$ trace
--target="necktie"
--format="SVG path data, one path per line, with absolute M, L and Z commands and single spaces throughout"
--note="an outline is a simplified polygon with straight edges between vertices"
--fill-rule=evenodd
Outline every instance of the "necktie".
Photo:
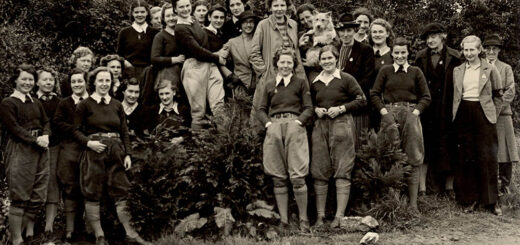
M 52 95 L 48 94 L 49 95 L 42 95 L 41 98 L 43 101 L 48 101 L 52 99 Z
M 106 98 L 102 97 L 101 98 L 100 104 L 107 104 L 105 99 Z
M 25 103 L 32 103 L 31 97 L 28 95 L 26 95 L 25 98 Z
M 375 57 L 377 58 L 381 57 L 380 52 L 378 49 L 375 53 Z
M 280 82 L 277 86 L 277 87 L 281 87 L 279 88 L 284 87 L 285 87 L 285 78 L 282 78 Z
M 404 66 L 402 65 L 400 65 L 397 72 L 404 72 Z

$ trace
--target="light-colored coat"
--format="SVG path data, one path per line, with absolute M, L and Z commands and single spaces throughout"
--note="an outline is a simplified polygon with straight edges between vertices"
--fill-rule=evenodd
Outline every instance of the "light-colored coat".
M 493 96 L 499 94 L 499 91 L 503 88 L 499 72 L 496 67 L 490 64 L 485 59 L 481 59 L 479 82 L 479 100 L 485 115 L 488 121 L 494 125 L 497 121 L 497 116 L 501 110 L 502 102 L 501 96 Z M 466 69 L 466 62 L 455 68 L 453 72 L 454 89 L 453 112 L 452 120 L 455 120 L 458 108 L 462 100 L 463 90 L 463 82 Z
M 251 54 L 251 41 L 247 41 L 243 34 L 229 40 L 225 45 L 229 47 L 229 54 L 230 54 L 234 64 L 234 74 L 238 76 L 242 82 L 246 85 L 247 88 L 251 88 L 251 86 L 255 86 L 256 79 L 254 75 L 253 69 L 249 61 L 249 58 Z
M 510 65 L 503 62 L 497 59 L 494 64 L 499 72 L 504 90 L 502 98 L 503 102 L 501 112 L 500 110 L 499 115 L 512 115 L 512 111 L 510 105 L 513 100 L 515 96 L 515 84 L 513 71 Z

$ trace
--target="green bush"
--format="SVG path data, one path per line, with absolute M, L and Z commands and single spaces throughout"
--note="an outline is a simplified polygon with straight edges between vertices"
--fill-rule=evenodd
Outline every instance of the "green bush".
M 239 98 L 230 101 L 226 106 L 223 116 L 216 119 L 218 127 L 208 131 L 194 132 L 191 136 L 187 136 L 182 143 L 176 144 L 168 142 L 171 137 L 154 136 L 149 140 L 135 144 L 135 151 L 134 158 L 138 159 L 139 168 L 132 172 L 131 177 L 133 184 L 130 200 L 130 204 L 135 223 L 147 234 L 160 235 L 162 231 L 173 229 L 176 221 L 194 213 L 200 213 L 201 217 L 211 217 L 215 207 L 230 208 L 233 216 L 239 221 L 245 221 L 248 217 L 246 206 L 254 200 L 264 200 L 269 197 L 268 186 L 262 166 L 261 155 L 261 137 L 251 131 L 248 126 L 250 101 L 246 99 Z M 216 232 L 216 226 L 208 226 L 207 232 Z

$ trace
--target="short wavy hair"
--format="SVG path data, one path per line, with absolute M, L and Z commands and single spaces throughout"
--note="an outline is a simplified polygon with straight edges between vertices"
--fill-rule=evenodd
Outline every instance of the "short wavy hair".
M 133 11 L 135 8 L 140 7 L 144 7 L 147 13 L 147 16 L 145 21 L 148 23 L 150 23 L 152 16 L 151 18 L 151 13 L 149 4 L 144 0 L 132 0 L 129 10 L 129 15 L 131 22 L 134 22 Z
M 114 79 L 113 75 L 107 67 L 101 66 L 99 67 L 98 67 L 89 73 L 89 83 L 88 85 L 91 92 L 91 93 L 95 92 L 95 87 L 94 83 L 98 74 L 101 72 L 107 72 L 110 74 L 111 82 L 110 89 L 111 91 Z
M 470 35 L 465 37 L 464 38 L 460 43 L 460 47 L 463 51 L 464 47 L 464 44 L 467 43 L 471 43 L 475 42 L 477 43 L 477 47 L 479 50 L 480 51 L 479 56 L 481 58 L 485 57 L 485 52 L 482 52 L 483 50 L 482 40 L 477 36 L 475 35 Z M 463 52 L 461 52 L 463 56 L 464 56 Z
M 34 65 L 24 63 L 19 65 L 14 69 L 13 74 L 10 79 L 10 82 L 13 86 L 13 88 L 16 87 L 16 81 L 22 72 L 26 72 L 32 75 L 36 83 L 37 74 Z
M 373 17 L 369 9 L 368 9 L 364 7 L 359 7 L 361 8 L 357 8 L 353 11 L 352 15 L 354 19 L 354 20 L 361 15 L 364 15 L 368 17 L 370 24 L 373 20 Z
M 293 69 L 298 65 L 298 60 L 295 49 L 290 48 L 279 48 L 275 53 L 273 60 L 274 67 L 277 69 L 277 63 L 282 55 L 290 55 L 293 59 L 294 66 Z
M 57 78 L 58 80 L 58 74 L 55 70 L 50 68 L 51 67 L 41 67 L 36 70 L 37 77 L 36 75 L 35 80 L 35 86 L 33 90 L 35 92 L 37 92 L 39 88 L 37 84 L 37 82 L 45 71 L 51 74 L 54 79 L 54 85 L 53 92 L 55 92 L 57 91 L 58 83 Z
M 368 33 L 369 39 L 370 44 L 372 45 L 374 44 L 372 40 L 371 31 L 372 27 L 375 25 L 379 25 L 385 28 L 389 36 L 388 37 L 386 41 L 386 42 L 388 46 L 392 46 L 394 38 L 394 34 L 392 29 L 392 25 L 387 21 L 386 20 L 381 18 L 378 18 L 371 22 Z
M 74 67 L 78 59 L 85 56 L 90 55 L 92 56 L 92 64 L 94 64 L 94 52 L 89 48 L 84 46 L 80 46 L 74 50 L 69 60 L 69 64 L 70 63 L 72 67 Z
M 330 44 L 322 47 L 319 52 L 319 58 L 321 58 L 321 55 L 326 52 L 328 51 L 332 52 L 332 53 L 335 57 L 337 60 L 339 57 L 339 52 L 337 48 L 333 45 L 330 45 Z
M 163 27 L 164 28 L 166 27 L 165 16 L 165 12 L 166 10 L 171 8 L 173 10 L 173 14 L 176 16 L 177 15 L 173 6 L 171 3 L 166 3 L 162 6 L 161 11 L 161 24 Z

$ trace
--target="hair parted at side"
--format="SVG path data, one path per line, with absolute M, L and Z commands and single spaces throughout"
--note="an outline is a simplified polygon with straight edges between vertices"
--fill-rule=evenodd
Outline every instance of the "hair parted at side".
M 386 42 L 388 46 L 392 46 L 394 38 L 394 34 L 392 29 L 392 25 L 387 21 L 386 20 L 381 18 L 378 18 L 373 21 L 372 21 L 370 25 L 368 34 L 369 36 L 369 42 L 373 45 L 371 30 L 374 25 L 378 25 L 384 27 L 389 35 L 386 41 Z
M 78 68 L 73 68 L 69 74 L 68 79 L 69 84 L 71 81 L 72 76 L 76 74 L 81 74 L 86 84 L 88 81 L 88 73 Z
M 133 77 L 131 78 L 126 82 L 121 84 L 121 88 L 120 86 L 121 91 L 126 91 L 129 86 L 137 86 L 138 89 L 140 94 L 141 94 L 140 92 L 141 90 L 139 86 L 139 83 L 136 78 Z
M 337 60 L 339 56 L 339 52 L 337 48 L 333 45 L 329 45 L 331 44 L 327 45 L 326 45 L 321 48 L 319 54 L 319 58 L 321 58 L 321 55 L 326 52 L 330 51 L 335 57 Z
M 32 74 L 34 79 L 36 80 L 37 76 L 36 70 L 34 66 L 30 64 L 29 64 L 24 63 L 19 65 L 14 69 L 13 74 L 11 77 L 10 81 L 14 88 L 15 86 L 16 88 L 16 84 L 15 82 L 18 78 L 22 72 L 26 72 Z
M 275 56 L 273 58 L 273 63 L 275 68 L 279 68 L 277 67 L 277 63 L 282 55 L 290 55 L 293 59 L 294 66 L 295 68 L 298 64 L 298 62 L 295 50 L 291 48 L 280 48 L 275 52 Z
M 107 72 L 110 74 L 111 82 L 110 89 L 112 89 L 112 85 L 114 80 L 114 78 L 112 74 L 107 67 L 102 66 L 95 68 L 93 71 L 89 72 L 89 85 L 90 91 L 94 92 L 95 91 L 95 87 L 94 83 L 96 79 L 98 74 L 102 72 Z
M 396 46 L 406 46 L 409 51 L 410 47 L 410 42 L 405 38 L 400 36 L 398 37 L 394 40 L 393 46 L 392 44 L 392 48 Z
M 151 13 L 149 5 L 145 0 L 132 0 L 129 11 L 129 14 L 131 22 L 134 22 L 133 11 L 135 8 L 140 7 L 144 7 L 147 13 L 146 20 L 147 23 L 150 23 L 152 16 L 151 18 Z
M 173 9 L 173 13 L 174 15 L 178 15 L 175 13 L 175 9 L 174 11 L 173 6 L 171 3 L 166 3 L 162 6 L 161 11 L 161 24 L 163 27 L 164 28 L 166 27 L 165 16 L 165 12 L 166 10 L 171 8 L 172 9 Z

